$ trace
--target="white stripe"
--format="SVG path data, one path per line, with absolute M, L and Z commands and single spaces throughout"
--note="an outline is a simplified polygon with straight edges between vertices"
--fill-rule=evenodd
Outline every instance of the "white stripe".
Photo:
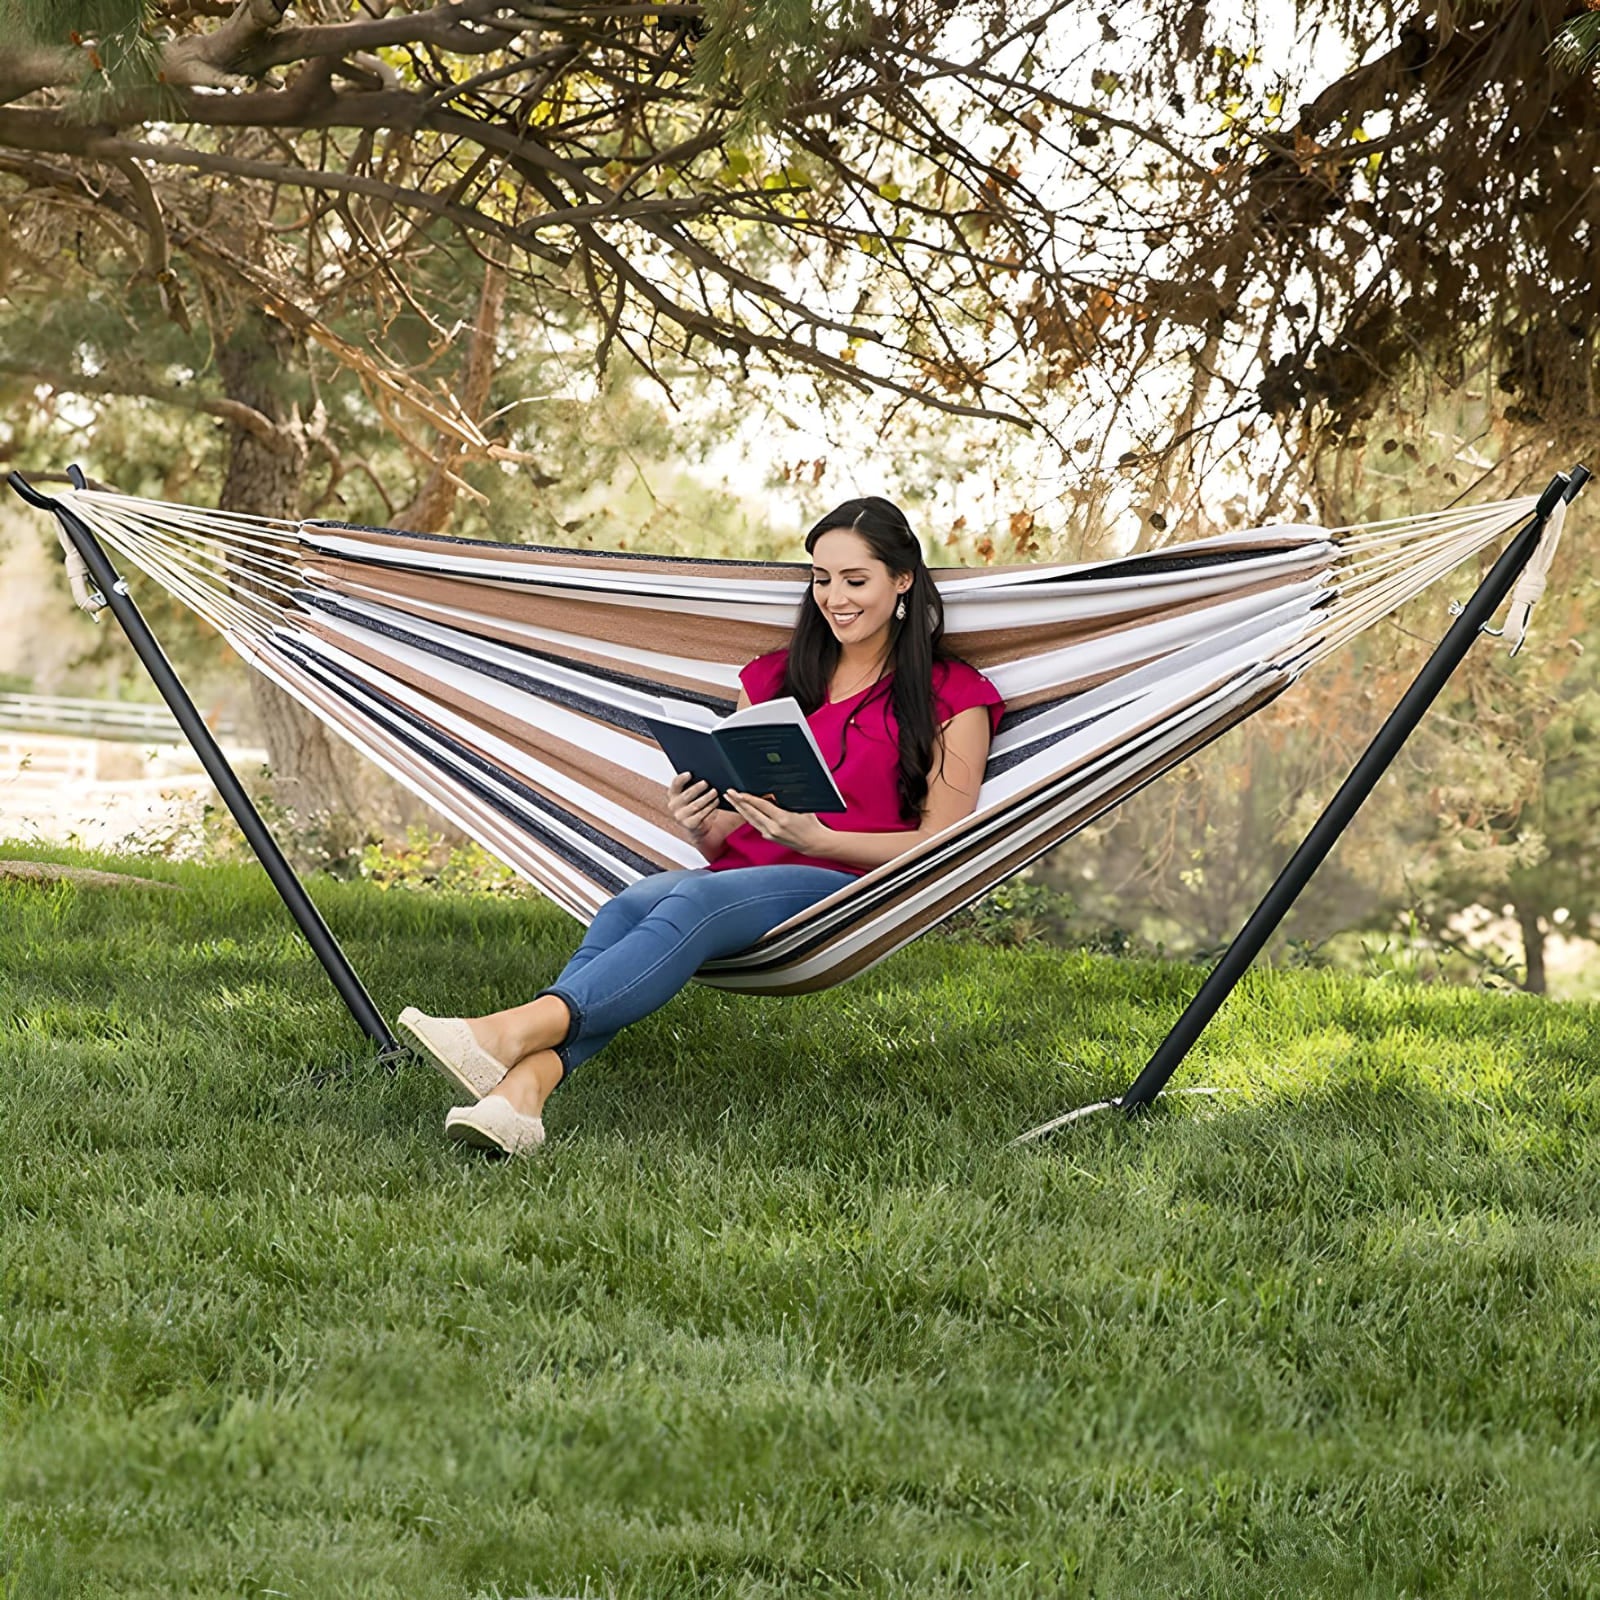
M 996 842 L 969 863 L 930 877 L 926 886 L 898 900 L 884 910 L 847 921 L 845 934 L 809 957 L 769 971 L 741 971 L 740 958 L 710 964 L 701 972 L 702 981 L 721 987 L 753 992 L 822 980 L 872 944 L 883 930 L 898 934 L 872 964 L 895 952 L 918 936 L 917 917 L 948 895 L 952 886 L 969 891 L 973 899 L 995 881 L 1011 874 L 1016 867 L 996 868 L 1021 846 L 1046 837 L 1063 817 L 1111 792 L 1136 771 L 1156 767 L 1198 730 L 1213 723 L 1260 690 L 1262 674 L 1253 674 L 1249 681 L 1180 724 L 1163 731 L 1152 744 L 1141 746 L 1139 762 L 1114 764 L 1089 783 L 1078 782 L 1038 819 L 1003 832 Z M 765 939 L 748 953 L 750 961 L 771 958 Z M 779 938 L 790 923 L 768 935 L 767 940 Z
M 374 586 L 341 582 L 338 589 L 328 585 L 325 576 L 309 568 L 305 575 L 322 591 L 349 605 L 370 604 L 374 613 L 388 617 L 398 625 L 413 625 L 416 620 L 409 608 L 415 605 L 434 617 L 456 620 L 462 629 L 455 639 L 457 646 L 479 647 L 486 629 L 509 632 L 533 645 L 603 656 L 642 675 L 663 679 L 672 675 L 700 681 L 716 689 L 738 692 L 740 666 L 693 657 L 673 655 L 600 640 L 588 635 L 545 628 L 428 601 L 397 598 Z M 374 599 L 364 602 L 346 592 L 348 586 Z M 462 633 L 473 635 L 463 640 Z
M 560 771 L 530 757 L 489 730 L 325 640 L 285 634 L 310 654 L 332 660 L 453 736 L 481 750 L 492 762 L 537 787 L 544 787 L 601 831 L 684 865 L 701 864 L 702 858 L 684 841 L 633 812 L 582 786 Z M 578 848 L 592 852 L 594 845 L 541 813 L 542 824 L 560 832 Z M 634 876 L 634 870 L 617 861 L 607 863 L 626 876 Z M 644 749 L 639 740 L 626 741 L 636 749 Z M 657 751 L 663 765 L 667 759 Z
M 1154 657 L 1170 657 L 1255 624 L 1264 630 L 1276 626 L 1279 613 L 1309 614 L 1329 593 L 1330 572 L 1326 569 L 1303 582 L 1228 601 L 1176 617 L 1163 618 L 986 668 L 986 675 L 1007 702 L 1084 679 L 1127 670 Z

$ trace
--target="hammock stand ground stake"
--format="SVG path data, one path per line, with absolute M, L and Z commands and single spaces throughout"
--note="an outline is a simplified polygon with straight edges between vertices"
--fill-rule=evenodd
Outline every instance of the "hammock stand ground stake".
M 112 611 L 267 874 L 355 1021 L 386 1057 L 403 1052 L 339 944 L 273 838 L 130 595 L 126 585 L 93 532 L 60 501 L 39 493 L 19 472 L 10 473 L 7 482 L 30 506 L 53 513 L 83 560 L 104 601 Z M 83 474 L 74 466 L 69 473 L 75 488 L 85 487 Z
M 1509 593 L 1538 546 L 1547 519 L 1561 501 L 1570 502 L 1592 475 L 1580 464 L 1570 474 L 1558 473 L 1540 498 L 1530 522 L 1505 549 L 1268 892 L 1131 1086 L 1117 1099 L 1079 1108 L 1027 1132 L 1015 1142 L 1031 1142 L 1097 1111 L 1117 1107 L 1130 1116 L 1146 1110 L 1157 1097 L 1279 924 Z

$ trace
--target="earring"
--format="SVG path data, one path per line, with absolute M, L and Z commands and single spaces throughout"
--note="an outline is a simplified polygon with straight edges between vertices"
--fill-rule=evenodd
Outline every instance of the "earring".
M 894 614 L 897 621 L 904 621 L 906 616 L 906 607 L 903 595 L 898 601 Z

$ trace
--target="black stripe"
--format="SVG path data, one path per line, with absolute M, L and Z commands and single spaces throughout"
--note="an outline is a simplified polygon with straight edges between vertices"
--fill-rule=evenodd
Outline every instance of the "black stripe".
M 521 550 L 558 557 L 578 557 L 622 564 L 698 565 L 808 574 L 811 568 L 807 563 L 660 554 L 508 542 L 429 533 L 417 533 L 343 521 L 317 519 L 300 525 L 303 530 L 345 531 L 396 539 L 421 540 L 439 545 L 498 552 Z M 1018 582 L 1042 584 L 1083 581 L 1108 577 L 1132 577 L 1211 566 L 1221 566 L 1307 548 L 1303 540 L 1264 549 L 1230 550 L 1184 555 L 1176 553 L 1182 546 L 1135 557 L 1087 565 L 1083 570 L 1032 580 L 1021 578 Z M 951 573 L 982 577 L 983 568 L 953 567 L 929 567 L 930 574 Z M 351 560 L 364 564 L 405 567 L 403 563 L 388 563 L 377 557 L 349 556 Z
M 1022 762 L 1101 720 L 1117 708 L 1113 706 L 1069 724 L 1046 735 L 1021 745 L 998 756 L 992 755 L 986 765 L 983 781 L 987 781 L 1010 770 Z M 1002 720 L 1002 730 L 1007 725 Z M 1057 700 L 1056 705 L 1065 703 Z
M 1295 541 L 1275 547 L 1191 553 L 1186 555 L 1176 553 L 1181 547 L 1173 547 L 1173 553 L 1153 552 L 1144 556 L 1109 562 L 1076 572 L 1054 576 L 1045 582 L 1076 582 L 1109 578 L 1118 579 L 1232 565 L 1307 549 L 1305 541 Z
M 447 748 L 454 758 L 516 793 L 530 809 L 560 821 L 606 855 L 621 860 L 643 876 L 653 875 L 666 869 L 615 840 L 587 820 L 544 797 L 512 775 L 466 747 L 340 665 L 323 660 L 293 641 L 280 639 L 276 643 L 286 656 L 337 693 L 339 679 L 384 706 L 401 725 L 387 724 L 364 706 L 351 705 L 358 714 L 379 721 L 392 735 L 428 765 L 438 768 L 437 756 L 406 728 L 406 724 L 424 730 L 428 738 Z M 448 775 L 521 830 L 538 840 L 589 880 L 613 895 L 626 885 L 626 881 L 530 817 L 509 806 L 492 788 L 467 774 L 453 772 Z
M 649 730 L 642 718 L 606 702 L 477 657 L 465 651 L 416 635 L 396 624 L 360 614 L 339 601 L 312 591 L 296 590 L 293 596 L 305 605 L 417 649 L 567 709 L 582 713 L 616 728 L 651 739 Z M 707 695 L 684 695 L 680 697 L 720 712 L 731 710 L 736 702 Z M 589 668 L 572 666 L 557 656 L 528 651 L 521 652 L 575 672 L 588 673 Z M 660 697 L 660 685 L 645 689 L 654 698 Z M 609 681 L 625 682 L 621 675 L 606 675 Z M 651 680 L 637 679 L 637 685 L 648 685 Z

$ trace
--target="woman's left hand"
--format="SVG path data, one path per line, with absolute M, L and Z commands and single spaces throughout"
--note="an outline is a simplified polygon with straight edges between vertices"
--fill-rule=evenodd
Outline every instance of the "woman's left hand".
M 814 814 L 789 812 L 768 798 L 726 789 L 724 796 L 740 816 L 766 838 L 803 854 L 828 856 L 827 846 L 831 832 Z

